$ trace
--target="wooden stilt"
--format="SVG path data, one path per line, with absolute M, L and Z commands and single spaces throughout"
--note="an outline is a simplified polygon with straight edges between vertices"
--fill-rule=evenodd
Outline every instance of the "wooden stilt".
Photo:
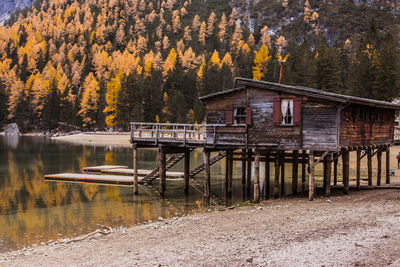
M 368 173 L 368 186 L 372 186 L 372 149 L 370 148 L 368 148 L 367 153 L 367 165 L 368 171 L 367 169 Z
M 331 190 L 331 181 L 332 163 L 332 155 L 330 154 L 329 153 L 326 157 L 326 172 L 325 189 L 325 196 L 330 196 Z
M 386 148 L 386 165 L 385 163 L 386 167 L 386 184 L 390 184 L 390 148 L 388 145 Z
M 205 167 L 204 186 L 204 190 L 203 195 L 205 199 L 209 200 L 210 198 L 210 153 L 208 150 L 204 149 L 203 150 L 203 162 Z
M 280 169 L 279 158 L 280 157 L 276 156 L 275 161 L 275 171 L 274 188 L 274 198 L 279 198 L 279 179 Z
M 228 181 L 230 161 L 230 155 L 229 150 L 226 151 L 225 164 L 225 185 L 224 183 L 225 187 L 225 193 L 227 193 Z
M 264 199 L 269 199 L 270 189 L 270 170 L 269 153 L 266 153 L 265 158 L 266 156 L 265 169 L 265 179 L 263 189 Z
M 229 156 L 230 154 L 229 160 L 228 179 L 227 190 L 227 194 L 230 195 L 232 194 L 233 175 L 233 151 L 229 151 Z
M 298 150 L 294 150 L 293 152 L 293 156 L 292 173 L 292 194 L 297 194 L 298 180 Z
M 281 192 L 281 196 L 284 196 L 285 194 L 285 165 L 283 156 L 282 154 L 280 158 L 281 164 L 281 186 L 280 190 Z
M 333 178 L 334 182 L 333 182 L 336 187 L 337 183 L 337 178 L 338 170 L 337 172 L 338 161 L 338 157 L 335 155 L 334 163 L 333 166 L 334 164 L 333 168 L 334 166 L 333 175 L 334 177 Z
M 344 190 L 344 194 L 348 194 L 349 190 L 349 154 L 348 150 L 344 149 L 343 151 L 342 149 L 342 158 L 343 164 L 342 173 Z
M 303 150 L 302 153 L 303 158 L 302 165 L 302 189 L 303 193 L 305 191 L 306 175 L 306 159 L 307 153 L 306 155 L 306 150 Z
M 242 176 L 241 179 L 242 177 L 241 181 L 242 179 L 242 184 L 245 184 L 246 182 L 246 160 L 244 155 L 246 151 L 244 148 L 242 151 L 243 154 L 242 158 L 243 156 L 242 161 Z
M 327 168 L 328 162 L 326 156 L 323 160 L 323 189 L 325 194 L 326 194 L 327 186 L 327 170 L 328 166 Z
M 186 149 L 185 151 L 184 162 L 184 190 L 185 194 L 188 194 L 189 192 L 189 182 L 190 164 L 190 151 Z
M 310 169 L 309 174 L 309 199 L 310 201 L 314 200 L 315 193 L 314 190 L 315 190 L 314 183 L 314 155 L 313 151 L 310 151 L 309 158 L 309 165 Z
M 138 194 L 138 168 L 139 170 L 138 163 L 138 150 L 136 146 L 134 146 L 133 149 L 133 160 L 134 178 L 134 194 Z
M 251 190 L 251 177 L 252 159 L 252 153 L 251 149 L 248 149 L 247 162 L 247 185 L 246 183 L 247 191 L 247 195 L 250 196 Z
M 377 154 L 377 184 L 378 186 L 381 185 L 381 181 L 382 165 L 382 153 L 379 147 L 379 150 Z
M 160 195 L 163 196 L 164 196 L 165 191 L 166 187 L 166 164 L 165 153 L 161 147 L 159 149 L 159 169 L 160 187 Z
M 356 154 L 356 190 L 359 191 L 360 189 L 360 184 L 361 176 L 360 178 L 361 172 L 360 174 L 361 164 L 361 150 L 359 149 L 357 149 Z
M 260 203 L 260 153 L 258 152 L 256 152 L 255 157 L 255 166 L 254 185 L 254 202 L 258 203 L 259 201 Z

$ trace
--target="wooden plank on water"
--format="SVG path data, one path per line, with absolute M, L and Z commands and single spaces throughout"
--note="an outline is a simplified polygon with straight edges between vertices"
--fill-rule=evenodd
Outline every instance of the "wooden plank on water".
M 133 176 L 129 176 L 107 175 L 102 175 L 88 174 L 66 173 L 61 173 L 59 174 L 55 174 L 45 175 L 45 179 L 50 180 L 66 181 L 87 182 L 97 183 L 112 184 L 116 184 L 133 185 Z
M 112 165 L 103 165 L 99 166 L 85 167 L 83 170 L 86 172 L 101 172 L 102 170 L 117 169 L 127 169 L 128 167 L 129 166 Z
M 106 170 L 101 170 L 101 173 L 109 175 L 129 175 L 133 176 L 134 174 L 134 169 L 104 169 Z M 184 172 L 175 172 L 167 171 L 166 174 L 166 178 L 174 179 L 183 178 L 184 176 Z M 138 169 L 138 173 L 139 177 L 144 177 L 149 174 L 152 170 L 150 170 Z

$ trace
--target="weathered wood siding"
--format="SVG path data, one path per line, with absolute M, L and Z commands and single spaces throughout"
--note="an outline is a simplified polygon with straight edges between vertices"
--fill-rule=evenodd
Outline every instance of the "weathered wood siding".
M 334 103 L 318 99 L 308 98 L 304 97 L 302 103 L 302 119 L 303 147 L 304 149 L 317 150 L 320 148 L 327 148 L 336 149 L 338 142 L 337 133 L 338 107 L 336 103 Z
M 226 110 L 229 108 L 246 107 L 247 103 L 247 94 L 245 89 L 241 91 L 215 98 L 207 101 L 206 108 L 206 124 L 225 124 L 226 116 Z M 246 143 L 247 136 L 246 127 L 241 127 L 227 126 L 225 127 L 218 127 L 215 137 L 216 138 L 215 143 L 221 145 L 237 145 Z M 210 143 L 214 142 L 214 136 L 207 135 L 207 142 Z
M 248 86 L 246 89 L 207 100 L 206 122 L 210 124 L 225 124 L 227 108 L 251 107 L 251 124 L 247 127 L 239 127 L 232 125 L 218 128 L 215 135 L 215 145 L 243 145 L 256 146 L 266 148 L 277 148 L 285 150 L 335 150 L 342 147 L 393 143 L 394 116 L 394 110 L 357 105 L 353 104 L 342 109 L 337 102 L 311 97 L 295 95 Z M 274 100 L 277 96 L 284 98 L 301 98 L 301 120 L 299 125 L 278 125 L 274 123 Z M 360 119 L 360 112 L 368 113 L 366 118 Z M 209 136 L 208 142 L 214 142 L 214 136 Z
M 279 148 L 286 149 L 299 149 L 301 145 L 301 137 L 300 126 L 287 126 L 275 125 L 273 119 L 273 106 L 274 98 L 277 96 L 292 98 L 296 97 L 295 95 L 283 94 L 282 95 L 277 92 L 255 88 L 248 88 L 248 101 L 252 111 L 252 123 L 248 130 L 249 134 L 248 140 L 250 145 L 254 144 L 267 147 L 276 144 Z
M 341 111 L 340 130 L 340 146 L 356 146 L 375 145 L 393 143 L 393 138 L 395 111 L 393 110 L 357 105 L 352 105 L 345 108 Z

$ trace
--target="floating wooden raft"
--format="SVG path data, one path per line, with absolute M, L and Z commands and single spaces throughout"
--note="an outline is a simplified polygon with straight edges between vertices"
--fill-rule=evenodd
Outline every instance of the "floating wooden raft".
M 117 169 L 126 169 L 129 167 L 127 166 L 109 165 L 100 165 L 102 166 L 85 167 L 83 170 L 87 172 L 101 172 L 102 170 Z
M 60 173 L 62 174 L 57 174 L 45 175 L 45 180 L 49 180 L 68 181 L 81 182 L 102 183 L 107 184 L 133 185 L 134 179 L 132 176 L 107 175 L 84 174 L 68 173 Z M 140 178 L 139 181 L 140 183 Z
M 134 174 L 134 170 L 132 169 L 121 169 L 117 168 L 119 169 L 105 169 L 101 170 L 101 173 L 105 174 L 122 175 L 126 175 L 133 176 Z M 175 179 L 182 178 L 184 177 L 184 173 L 182 172 L 173 172 L 167 171 L 166 174 L 166 178 Z M 148 174 L 152 172 L 152 170 L 148 170 L 138 169 L 138 173 L 139 177 L 144 177 L 148 175 Z

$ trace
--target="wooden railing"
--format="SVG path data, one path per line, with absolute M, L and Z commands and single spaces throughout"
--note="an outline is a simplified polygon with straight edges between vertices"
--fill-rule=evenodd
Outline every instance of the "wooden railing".
M 243 130 L 238 135 L 241 135 L 241 139 L 240 143 L 247 143 L 247 125 L 243 124 L 234 125 L 216 124 L 187 124 L 165 123 L 151 123 L 131 122 L 131 142 L 151 142 L 153 141 L 156 146 L 159 142 L 166 143 L 164 142 L 179 143 L 185 146 L 187 144 L 199 144 L 214 145 L 217 143 L 218 135 L 225 134 L 238 134 L 237 132 L 223 132 L 226 127 L 232 127 Z

